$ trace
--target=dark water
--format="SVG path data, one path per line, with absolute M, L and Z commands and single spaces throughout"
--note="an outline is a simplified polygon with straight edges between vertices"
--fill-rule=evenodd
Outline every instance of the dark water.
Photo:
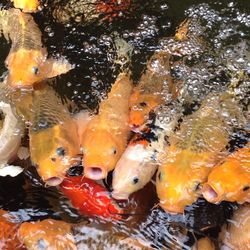
M 187 17 L 198 17 L 204 29 L 203 38 L 207 43 L 206 53 L 196 61 L 187 61 L 186 65 L 191 67 L 184 67 L 179 71 L 179 76 L 187 85 L 188 91 L 198 102 L 203 96 L 212 91 L 225 89 L 229 81 L 228 70 L 230 66 L 230 72 L 245 70 L 250 74 L 249 50 L 250 26 L 250 2 L 245 0 L 239 1 L 193 1 L 189 0 L 175 1 L 152 0 L 148 1 L 133 1 L 130 12 L 121 17 L 114 18 L 112 22 L 97 20 L 91 23 L 81 24 L 71 23 L 65 26 L 52 19 L 49 0 L 48 6 L 34 16 L 42 31 L 44 43 L 51 55 L 56 57 L 65 56 L 71 63 L 75 64 L 75 68 L 67 74 L 60 76 L 53 80 L 53 85 L 58 93 L 75 101 L 80 109 L 88 108 L 95 109 L 99 101 L 104 98 L 119 71 L 119 67 L 113 63 L 115 56 L 114 38 L 116 33 L 134 47 L 134 52 L 131 62 L 131 69 L 133 78 L 136 83 L 145 68 L 146 61 L 160 45 L 159 41 L 163 38 L 174 35 L 176 27 Z M 87 220 L 94 224 L 98 224 L 114 232 L 120 232 L 124 235 L 133 235 L 149 241 L 155 248 L 178 249 L 187 249 L 194 243 L 195 239 L 208 235 L 216 239 L 220 227 L 232 214 L 237 205 L 223 202 L 219 205 L 209 204 L 201 198 L 192 206 L 186 208 L 184 215 L 170 215 L 157 208 L 153 208 L 157 201 L 154 184 L 150 184 L 130 198 L 129 204 L 120 204 L 128 208 L 128 214 L 134 213 L 123 222 L 113 225 L 100 220 L 81 216 L 69 204 L 56 188 L 45 188 L 29 162 L 26 162 L 27 172 L 15 178 L 0 178 L 0 208 L 11 211 L 22 221 L 27 221 L 48 218 L 62 219 L 68 222 L 78 223 Z M 4 61 L 8 54 L 10 46 L 2 36 L 0 40 L 0 74 L 6 71 Z M 245 144 L 248 138 L 244 131 L 236 131 L 231 141 L 231 148 L 238 147 Z M 146 191 L 150 194 L 146 199 L 143 195 Z M 241 100 L 247 102 L 245 96 Z M 4 0 L 2 5 L 6 6 Z

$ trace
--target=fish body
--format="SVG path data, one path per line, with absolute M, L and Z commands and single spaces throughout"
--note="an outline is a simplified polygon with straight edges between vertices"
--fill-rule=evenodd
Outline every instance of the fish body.
M 152 56 L 147 64 L 147 68 L 145 73 L 142 76 L 137 86 L 133 90 L 130 100 L 130 108 L 129 121 L 131 128 L 136 128 L 141 126 L 146 123 L 149 117 L 150 112 L 154 111 L 156 107 L 165 102 L 164 98 L 167 98 L 167 95 L 174 99 L 176 96 L 176 89 L 173 83 L 170 73 L 170 62 L 169 62 L 171 55 L 166 52 L 161 51 L 157 52 Z
M 69 199 L 74 207 L 78 209 L 80 213 L 84 215 L 95 216 L 101 216 L 105 218 L 120 219 L 122 211 L 114 202 L 109 196 L 108 192 L 104 187 L 92 180 L 88 179 L 84 177 L 79 176 L 77 177 L 69 177 L 65 179 L 60 186 L 61 190 Z
M 208 175 L 212 169 L 226 153 L 226 146 L 228 142 L 231 129 L 228 119 L 233 118 L 237 112 L 240 117 L 241 109 L 237 102 L 229 94 L 226 98 L 222 93 L 221 95 L 209 96 L 205 99 L 200 108 L 192 114 L 183 118 L 179 131 L 172 134 L 169 138 L 169 142 L 170 146 L 167 146 L 161 156 L 159 170 L 158 168 L 156 187 L 161 206 L 166 212 L 182 213 L 186 205 L 191 205 L 200 195 L 202 185 L 206 182 Z
M 42 34 L 34 20 L 30 14 L 24 13 L 17 9 L 10 9 L 8 10 L 0 10 L 0 29 L 7 40 L 11 40 L 12 43 L 10 52 L 5 62 L 9 71 L 7 79 L 8 84 L 14 87 L 30 87 L 34 84 L 43 80 L 68 72 L 73 67 L 65 60 L 58 60 L 47 58 L 48 54 L 46 48 L 43 47 L 41 39 Z
M 229 220 L 227 225 L 224 225 L 219 236 L 219 238 L 222 244 L 221 249 L 225 246 L 225 249 L 240 250 L 249 250 L 250 248 L 250 233 L 249 235 L 250 229 L 250 205 L 248 204 L 247 204 L 242 206 L 234 213 L 233 217 Z
M 129 109 L 129 100 L 132 89 L 132 84 L 129 78 L 125 73 L 121 73 L 118 77 L 106 99 L 100 103 L 99 109 L 99 113 L 95 116 L 92 119 L 88 124 L 81 141 L 84 156 L 83 157 L 84 174 L 87 178 L 94 179 L 102 179 L 106 177 L 109 171 L 113 169 L 126 147 L 129 134 L 130 131 L 128 123 Z
M 214 250 L 216 249 L 214 244 L 208 237 L 204 237 L 200 239 L 193 245 L 191 250 Z
M 157 164 L 154 158 L 155 151 L 151 147 L 149 141 L 143 139 L 136 141 L 137 137 L 135 136 L 127 147 L 126 149 L 117 163 L 115 169 L 113 173 L 112 188 L 112 197 L 116 199 L 128 199 L 129 195 L 144 187 L 151 179 L 155 172 L 157 168 Z
M 103 19 L 107 19 L 111 20 L 114 17 L 119 15 L 123 11 L 127 11 L 130 5 L 131 0 L 119 0 L 121 1 L 115 0 L 104 1 L 96 0 L 71 0 L 64 3 L 60 0 L 56 0 L 52 6 L 53 11 L 52 12 L 53 17 L 59 22 L 64 24 L 68 23 L 72 21 L 79 23 L 83 25 L 88 24 L 97 20 L 100 16 L 104 16 Z
M 37 0 L 12 0 L 10 1 L 14 2 L 14 6 L 15 8 L 19 8 L 22 9 L 23 12 L 36 12 L 38 9 L 39 5 L 39 1 Z
M 6 250 L 24 250 L 26 249 L 19 240 L 17 236 L 18 229 L 20 225 L 12 222 L 8 219 L 8 215 L 6 211 L 2 210 L 0 210 L 0 229 L 1 227 L 0 234 L 0 248 Z
M 207 182 L 204 185 L 202 192 L 204 198 L 213 203 L 217 203 L 224 200 L 226 201 L 242 203 L 246 202 L 250 202 L 250 143 L 248 143 L 246 147 L 239 149 L 235 152 L 224 159 L 221 163 L 214 167 L 211 173 L 209 174 Z
M 80 146 L 78 132 L 77 124 L 70 114 L 67 108 L 63 104 L 52 88 L 48 86 L 44 88 L 33 91 L 33 99 L 31 119 L 31 125 L 29 131 L 31 161 L 37 166 L 37 170 L 42 179 L 44 180 L 47 185 L 56 185 L 60 184 L 65 176 L 67 170 L 75 164 L 79 163 Z
M 74 238 L 71 232 L 71 224 L 61 221 L 50 219 L 46 219 L 46 220 L 34 222 L 26 222 L 22 223 L 18 231 L 18 236 L 19 240 L 23 243 L 26 248 L 30 250 L 50 249 L 63 250 L 67 249 L 68 250 L 77 250 L 74 240 Z

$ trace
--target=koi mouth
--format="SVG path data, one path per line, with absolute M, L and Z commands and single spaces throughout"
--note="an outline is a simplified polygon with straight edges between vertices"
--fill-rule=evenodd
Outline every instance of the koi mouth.
M 63 181 L 63 179 L 58 177 L 52 177 L 46 180 L 45 181 L 45 185 L 48 186 L 56 186 L 60 185 Z
M 203 188 L 202 193 L 205 199 L 210 202 L 215 202 L 219 195 L 218 194 L 209 184 L 205 184 Z
M 84 169 L 84 175 L 88 178 L 92 179 L 93 180 L 100 180 L 106 177 L 107 174 L 105 170 L 100 167 L 89 167 Z
M 112 197 L 113 198 L 117 200 L 127 200 L 128 198 L 128 194 L 126 193 L 124 193 L 113 191 L 111 195 Z

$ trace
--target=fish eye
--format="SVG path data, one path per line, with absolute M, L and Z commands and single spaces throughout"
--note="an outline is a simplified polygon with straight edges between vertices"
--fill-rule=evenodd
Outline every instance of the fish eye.
M 201 183 L 199 182 L 195 182 L 194 185 L 194 191 L 198 191 L 201 187 Z
M 159 181 L 163 180 L 162 179 L 162 172 L 159 172 L 158 177 Z
M 56 158 L 55 157 L 51 157 L 51 161 L 54 162 L 56 162 Z
M 250 189 L 250 186 L 245 186 L 243 189 L 243 191 L 246 191 Z
M 133 184 L 137 184 L 139 182 L 139 178 L 138 177 L 134 177 L 133 180 Z
M 66 153 L 64 148 L 62 147 L 58 147 L 56 150 L 56 154 L 59 156 L 64 157 Z
M 142 102 L 138 104 L 142 107 L 148 106 L 147 105 L 147 103 L 146 102 Z
M 32 73 L 36 75 L 38 74 L 39 70 L 37 66 L 33 66 L 32 69 Z
M 117 150 L 114 146 L 112 149 L 112 153 L 115 155 L 117 152 Z

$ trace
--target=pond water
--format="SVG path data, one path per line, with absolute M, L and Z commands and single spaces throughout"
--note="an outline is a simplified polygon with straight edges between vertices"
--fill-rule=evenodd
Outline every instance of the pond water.
M 130 68 L 133 80 L 136 84 L 145 69 L 147 61 L 152 54 L 164 44 L 164 38 L 174 36 L 176 29 L 185 18 L 195 18 L 200 21 L 204 52 L 201 57 L 188 58 L 184 61 L 176 59 L 177 64 L 173 66 L 172 73 L 177 80 L 184 82 L 186 94 L 192 100 L 190 105 L 186 107 L 186 113 L 191 114 L 209 93 L 226 90 L 229 85 L 231 75 L 235 75 L 241 71 L 247 72 L 248 79 L 238 93 L 245 108 L 249 112 L 250 38 L 250 2 L 245 0 L 231 1 L 206 1 L 184 0 L 180 1 L 154 0 L 133 0 L 129 9 L 123 15 L 115 17 L 111 20 L 104 20 L 100 17 L 89 21 L 76 22 L 72 21 L 65 25 L 60 23 L 52 17 L 53 10 L 60 4 L 65 4 L 65 1 L 51 1 L 44 1 L 44 8 L 40 11 L 33 15 L 42 33 L 42 40 L 50 55 L 56 57 L 64 56 L 76 67 L 72 70 L 51 80 L 51 84 L 62 98 L 68 98 L 78 105 L 76 112 L 86 109 L 94 111 L 98 110 L 98 104 L 106 97 L 120 70 L 119 64 L 113 64 L 116 57 L 115 37 L 122 38 L 133 47 L 133 51 Z M 191 206 L 186 207 L 184 214 L 175 214 L 167 213 L 157 206 L 158 202 L 154 182 L 151 182 L 142 189 L 131 196 L 127 202 L 119 202 L 119 206 L 126 207 L 127 215 L 122 221 L 114 222 L 98 218 L 92 218 L 79 214 L 57 188 L 53 187 L 46 188 L 29 160 L 17 162 L 25 167 L 25 171 L 17 177 L 0 177 L 0 208 L 7 210 L 20 221 L 36 221 L 41 219 L 52 218 L 76 224 L 74 231 L 76 241 L 79 249 L 129 249 L 127 244 L 118 243 L 120 238 L 131 237 L 142 240 L 155 249 L 190 249 L 197 239 L 208 235 L 217 242 L 218 234 L 222 225 L 229 219 L 238 207 L 237 203 L 223 202 L 217 205 L 209 203 L 201 198 Z M 249 126 L 247 130 L 236 130 L 230 139 L 229 152 L 239 147 L 243 147 L 249 139 Z M 4 74 L 7 70 L 4 63 L 11 45 L 1 36 L 0 41 L 0 74 Z M 81 168 L 73 171 L 74 176 L 82 173 Z M 9 2 L 2 1 L 1 5 L 5 7 L 11 6 Z M 108 237 L 109 232 L 116 233 L 119 237 Z M 105 185 L 111 188 L 110 176 Z M 23 138 L 23 144 L 27 144 L 28 138 Z

